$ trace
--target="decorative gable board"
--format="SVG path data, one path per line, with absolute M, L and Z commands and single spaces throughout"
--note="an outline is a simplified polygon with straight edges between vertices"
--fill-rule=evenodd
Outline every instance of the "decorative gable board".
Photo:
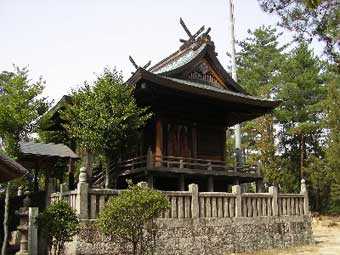
M 193 70 L 185 74 L 183 78 L 186 79 L 199 82 L 202 83 L 202 82 L 209 85 L 220 88 L 227 89 L 225 85 L 224 84 L 222 76 L 217 73 L 207 59 L 203 58 L 197 65 L 196 64 Z

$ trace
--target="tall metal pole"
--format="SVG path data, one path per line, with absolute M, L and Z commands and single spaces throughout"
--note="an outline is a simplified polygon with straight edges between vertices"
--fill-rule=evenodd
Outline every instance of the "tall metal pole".
M 230 38 L 231 50 L 232 73 L 232 77 L 237 83 L 236 65 L 235 54 L 235 38 L 234 25 L 235 21 L 234 14 L 234 2 L 233 0 L 229 0 L 229 29 L 230 35 L 229 33 Z M 234 128 L 235 128 L 235 135 L 234 133 L 235 139 L 235 146 L 236 156 L 237 166 L 241 166 L 242 162 L 241 141 L 241 131 L 240 124 L 236 124 Z

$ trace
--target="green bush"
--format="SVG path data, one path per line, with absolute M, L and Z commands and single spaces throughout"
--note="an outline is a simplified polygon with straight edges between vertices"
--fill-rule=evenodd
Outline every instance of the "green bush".
M 131 244 L 132 250 L 132 254 L 139 255 L 149 254 L 153 252 L 153 248 L 156 240 L 155 235 L 155 227 L 153 219 L 159 216 L 161 212 L 171 207 L 166 196 L 159 191 L 136 185 L 129 183 L 129 187 L 127 190 L 123 191 L 116 197 L 110 199 L 106 204 L 104 210 L 100 213 L 98 223 L 97 222 L 99 228 L 105 235 L 118 238 L 120 240 Z
M 62 201 L 57 201 L 48 206 L 46 210 L 38 215 L 36 220 L 36 224 L 41 231 L 46 235 L 49 245 L 50 251 L 53 250 L 53 254 L 57 254 L 59 255 L 63 253 L 64 246 L 65 242 L 72 241 L 72 237 L 78 233 L 79 229 L 79 220 L 77 217 L 76 213 L 65 201 L 61 200 Z

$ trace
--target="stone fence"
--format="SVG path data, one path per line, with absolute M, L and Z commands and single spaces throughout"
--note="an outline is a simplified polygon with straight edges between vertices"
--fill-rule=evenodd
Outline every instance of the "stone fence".
M 237 185 L 232 186 L 232 193 L 216 192 L 199 192 L 198 185 L 194 184 L 189 184 L 189 191 L 166 191 L 162 192 L 168 197 L 171 208 L 161 214 L 159 218 L 169 218 L 174 219 L 189 218 L 193 219 L 202 218 L 226 218 L 249 217 L 293 216 L 300 216 L 309 215 L 309 210 L 308 195 L 304 179 L 301 183 L 301 190 L 300 194 L 284 194 L 278 193 L 277 187 L 271 186 L 268 193 L 241 193 L 241 187 Z M 61 199 L 65 200 L 72 208 L 76 210 L 81 219 L 96 219 L 98 215 L 103 209 L 106 203 L 110 198 L 118 195 L 121 190 L 107 189 L 91 189 L 86 181 L 86 173 L 82 172 L 80 175 L 78 186 L 76 190 L 72 191 L 66 191 L 62 184 L 60 192 L 51 194 L 51 202 Z

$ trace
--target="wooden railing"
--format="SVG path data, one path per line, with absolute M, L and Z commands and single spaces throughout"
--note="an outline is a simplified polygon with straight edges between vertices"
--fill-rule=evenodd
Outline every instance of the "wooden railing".
M 241 193 L 241 189 L 239 185 L 232 186 L 232 193 L 216 192 L 198 192 L 198 185 L 194 184 L 189 184 L 189 191 L 164 191 L 163 193 L 168 197 L 171 207 L 160 215 L 160 218 L 222 218 L 245 217 L 256 217 L 287 216 L 296 215 L 298 216 L 309 215 L 309 210 L 308 195 L 304 181 L 301 184 L 301 194 L 278 194 L 277 188 L 273 186 L 269 188 L 269 193 Z M 73 191 L 65 191 L 61 188 L 61 192 L 52 194 L 50 198 L 52 202 L 61 199 L 65 200 L 71 207 L 77 211 L 81 219 L 95 219 L 103 209 L 106 203 L 110 198 L 118 195 L 121 190 L 107 189 L 90 189 L 83 175 L 80 179 L 77 190 Z M 148 185 L 144 182 L 143 185 Z
M 77 195 L 78 194 L 76 190 L 72 190 L 74 191 L 67 191 L 63 192 L 53 193 L 50 195 L 50 202 L 52 203 L 58 201 L 62 199 L 63 200 L 69 204 L 72 209 L 75 210 L 77 209 L 76 205 Z
M 153 155 L 151 151 L 149 151 L 147 156 L 140 157 L 120 162 L 119 165 L 121 171 L 129 171 L 140 168 L 153 168 L 157 167 L 162 168 L 177 168 L 182 169 L 184 168 L 189 169 L 211 171 L 241 172 L 242 173 L 260 174 L 259 171 L 259 167 L 256 165 L 243 164 L 242 166 L 238 166 L 230 164 L 224 161 L 218 160 L 214 160 L 193 158 L 189 158 L 170 156 L 161 156 Z

